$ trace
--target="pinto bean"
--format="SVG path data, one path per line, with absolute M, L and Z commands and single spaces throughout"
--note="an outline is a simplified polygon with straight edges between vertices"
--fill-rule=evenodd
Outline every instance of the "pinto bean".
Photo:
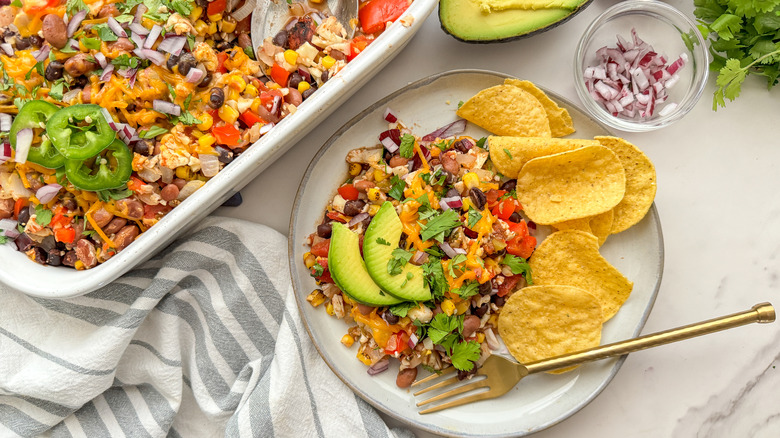
M 456 160 L 447 154 L 442 154 L 440 157 L 441 164 L 444 169 L 450 173 L 454 174 L 458 174 L 460 167 Z
M 76 254 L 75 250 L 70 250 L 65 253 L 62 257 L 61 263 L 66 266 L 73 267 L 78 259 L 78 257 Z
M 122 212 L 129 218 L 134 220 L 138 220 L 143 218 L 144 212 L 144 208 L 142 204 L 138 201 L 130 198 L 126 198 L 117 201 L 116 204 L 117 208 Z
M 356 189 L 362 192 L 366 192 L 367 190 L 371 188 L 376 187 L 376 185 L 374 182 L 366 180 L 362 180 L 358 181 L 353 184 Z
M 246 33 L 240 33 L 238 37 L 238 45 L 243 49 L 245 49 L 252 46 L 251 40 L 250 36 Z
M 6 219 L 12 217 L 13 215 L 14 206 L 15 202 L 13 198 L 8 198 L 6 199 L 0 199 L 0 219 Z
M 474 334 L 474 333 L 480 326 L 480 318 L 475 315 L 468 315 L 464 320 L 463 324 L 463 328 L 462 335 L 464 339 L 469 337 Z
M 97 265 L 97 261 L 95 247 L 89 240 L 85 239 L 80 239 L 77 243 L 75 250 L 76 255 L 79 261 L 83 263 L 86 268 L 91 268 Z
M 388 164 L 390 167 L 394 167 L 403 166 L 407 165 L 409 160 L 406 158 L 402 157 L 399 155 L 395 155 L 389 160 Z
M 116 17 L 116 16 L 120 15 L 120 11 L 116 8 L 114 4 L 109 4 L 111 5 L 106 5 L 101 8 L 98 13 L 98 18 Z
M 8 5 L 0 7 L 0 28 L 5 28 L 14 22 L 15 16 L 16 16 L 14 10 Z M 21 50 L 23 49 L 18 49 Z
M 178 186 L 174 184 L 168 184 L 161 190 L 160 194 L 163 200 L 170 201 L 174 200 L 178 197 L 180 190 Z
M 293 88 L 288 88 L 289 92 L 285 97 L 285 102 L 286 102 L 292 105 L 297 106 L 301 104 L 303 100 L 301 93 L 297 89 Z
M 84 103 L 91 103 L 91 85 L 88 85 L 83 88 L 82 93 L 82 99 Z
M 117 247 L 116 246 L 117 251 L 120 251 L 132 243 L 139 234 L 139 229 L 134 225 L 127 225 L 118 232 L 113 240 Z
M 127 38 L 122 37 L 109 44 L 109 49 L 112 51 L 118 50 L 123 51 L 128 51 L 126 52 L 132 51 L 135 47 L 134 43 Z
M 97 66 L 94 62 L 90 61 L 90 56 L 85 53 L 79 53 L 65 61 L 65 71 L 70 75 L 74 77 L 81 76 L 94 70 Z
M 47 14 L 43 19 L 42 28 L 43 36 L 46 41 L 53 46 L 59 49 L 63 48 L 66 44 L 68 40 L 67 33 L 67 28 L 62 18 L 54 14 Z
M 116 217 L 110 221 L 103 229 L 103 230 L 106 235 L 110 235 L 116 233 L 121 229 L 127 224 L 126 218 Z
M 417 377 L 417 367 L 402 370 L 398 373 L 396 381 L 396 385 L 400 388 L 406 388 L 410 386 Z
M 109 224 L 114 217 L 113 215 L 103 208 L 100 208 L 92 214 L 92 218 L 101 229 L 105 226 Z M 87 228 L 92 230 L 92 225 L 88 222 Z

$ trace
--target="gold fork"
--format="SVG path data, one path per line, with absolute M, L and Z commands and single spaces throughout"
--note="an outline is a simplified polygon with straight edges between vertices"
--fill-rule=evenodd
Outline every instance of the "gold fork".
M 499 397 L 513 388 L 521 379 L 530 374 L 554 370 L 601 359 L 608 358 L 687 339 L 756 322 L 761 323 L 769 323 L 775 321 L 775 311 L 770 303 L 762 303 L 754 306 L 749 310 L 656 333 L 542 360 L 521 364 L 497 355 L 490 356 L 467 384 L 460 386 L 443 393 L 417 403 L 417 407 L 442 400 L 480 388 L 488 388 L 488 390 L 460 398 L 420 411 L 421 415 L 477 401 Z M 427 392 L 452 386 L 459 382 L 458 376 L 454 376 L 414 393 L 415 397 Z M 417 386 L 454 372 L 454 367 L 449 367 L 440 374 L 435 374 L 414 382 L 411 386 Z

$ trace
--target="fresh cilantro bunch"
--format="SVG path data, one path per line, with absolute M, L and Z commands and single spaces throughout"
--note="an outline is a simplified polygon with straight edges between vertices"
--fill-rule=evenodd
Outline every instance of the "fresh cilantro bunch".
M 694 0 L 695 9 L 693 14 L 699 19 L 699 28 L 703 35 L 710 37 L 710 49 L 713 59 L 709 70 L 718 72 L 716 83 L 718 87 L 714 95 L 713 110 L 717 110 L 719 106 L 724 107 L 726 98 L 732 101 L 739 96 L 742 84 L 748 75 L 757 75 L 766 77 L 768 89 L 777 84 L 780 73 L 780 0 Z

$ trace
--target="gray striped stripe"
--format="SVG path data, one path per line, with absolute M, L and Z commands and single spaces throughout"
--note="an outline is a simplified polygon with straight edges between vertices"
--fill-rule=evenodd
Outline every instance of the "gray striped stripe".
M 180 434 L 173 428 L 171 428 L 168 432 L 168 438 L 182 438 Z
M 163 356 L 156 348 L 146 342 L 138 340 L 132 340 L 129 344 L 139 346 L 148 350 L 155 356 L 163 363 L 169 366 L 176 367 L 181 367 L 181 361 L 177 360 L 168 359 Z
M 106 325 L 112 321 L 120 318 L 123 314 L 106 309 L 76 304 L 70 301 L 60 300 L 54 300 L 38 298 L 31 298 L 44 308 L 81 320 L 96 326 L 102 326 Z
M 251 430 L 255 431 L 259 431 L 265 436 L 271 437 L 274 436 L 274 430 L 273 417 L 270 408 L 269 398 L 271 393 L 270 388 L 270 374 L 264 374 L 258 384 L 260 390 L 254 390 L 250 398 L 252 402 L 246 409 L 250 409 L 249 413 Z
M 50 438 L 72 438 L 72 435 L 65 425 L 64 422 L 60 422 L 52 428 Z
M 71 407 L 45 400 L 28 396 L 13 396 L 33 405 L 53 415 L 64 418 L 77 410 L 78 406 Z M 5 399 L 10 397 L 4 396 L 0 396 L 0 403 Z
M 79 422 L 87 437 L 106 437 L 110 436 L 108 429 L 99 415 L 93 401 L 91 401 L 75 412 L 75 417 Z
M 0 418 L 6 418 L 11 420 L 2 424 L 22 437 L 32 437 L 37 436 L 49 428 L 48 426 L 36 420 L 20 410 L 12 406 L 5 404 L 0 404 Z
M 372 438 L 377 437 L 388 437 L 387 429 L 386 426 L 375 411 L 362 399 L 355 394 L 353 394 L 364 426 L 366 431 L 367 436 Z
M 145 431 L 143 425 L 134 408 L 125 390 L 120 387 L 112 387 L 103 394 L 120 427 L 128 437 L 133 437 L 140 436 L 146 432 L 144 436 L 149 436 L 148 431 Z
M 151 385 L 147 383 L 136 386 L 142 397 L 149 407 L 149 409 L 155 421 L 163 431 L 169 429 L 173 423 L 176 412 L 165 397 Z
M 294 339 L 298 353 L 297 357 L 300 362 L 302 370 L 302 375 L 305 387 L 307 391 L 313 418 L 318 435 L 323 437 L 323 431 L 309 380 L 309 377 L 306 371 L 305 361 L 303 359 L 304 355 L 300 337 L 296 327 L 292 321 L 294 320 L 288 309 L 285 308 L 284 313 L 285 320 L 290 329 Z
M 48 353 L 40 349 L 0 327 L 0 334 L 4 335 L 24 348 L 46 359 L 63 367 L 82 374 L 93 375 L 107 375 L 113 373 L 115 368 L 104 370 L 98 370 L 85 368 Z

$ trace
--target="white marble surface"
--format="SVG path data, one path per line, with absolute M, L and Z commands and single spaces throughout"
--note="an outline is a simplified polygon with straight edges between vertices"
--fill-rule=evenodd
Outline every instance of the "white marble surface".
M 780 307 L 780 118 L 780 87 L 768 92 L 764 80 L 750 77 L 738 99 L 716 112 L 711 111 L 711 96 L 716 84 L 711 76 L 702 101 L 683 121 L 656 132 L 622 135 L 639 146 L 654 160 L 658 174 L 657 206 L 664 230 L 666 258 L 662 287 L 643 334 L 746 309 L 759 302 L 769 301 Z M 569 419 L 534 436 L 541 438 L 558 438 L 575 436 L 634 437 L 780 437 L 780 347 L 780 323 L 744 327 L 630 355 L 612 382 L 594 401 Z M 434 73 L 457 68 L 482 68 L 503 72 L 534 81 L 577 102 L 571 71 L 575 44 L 588 23 L 616 1 L 598 0 L 563 26 L 525 40 L 502 44 L 472 45 L 456 41 L 441 31 L 437 15 L 432 15 L 405 50 L 354 97 L 243 190 L 244 204 L 238 208 L 221 208 L 215 213 L 238 217 L 269 225 L 287 235 L 290 211 L 300 178 L 311 157 L 336 129 L 370 104 L 408 83 Z M 693 0 L 668 2 L 692 16 Z

